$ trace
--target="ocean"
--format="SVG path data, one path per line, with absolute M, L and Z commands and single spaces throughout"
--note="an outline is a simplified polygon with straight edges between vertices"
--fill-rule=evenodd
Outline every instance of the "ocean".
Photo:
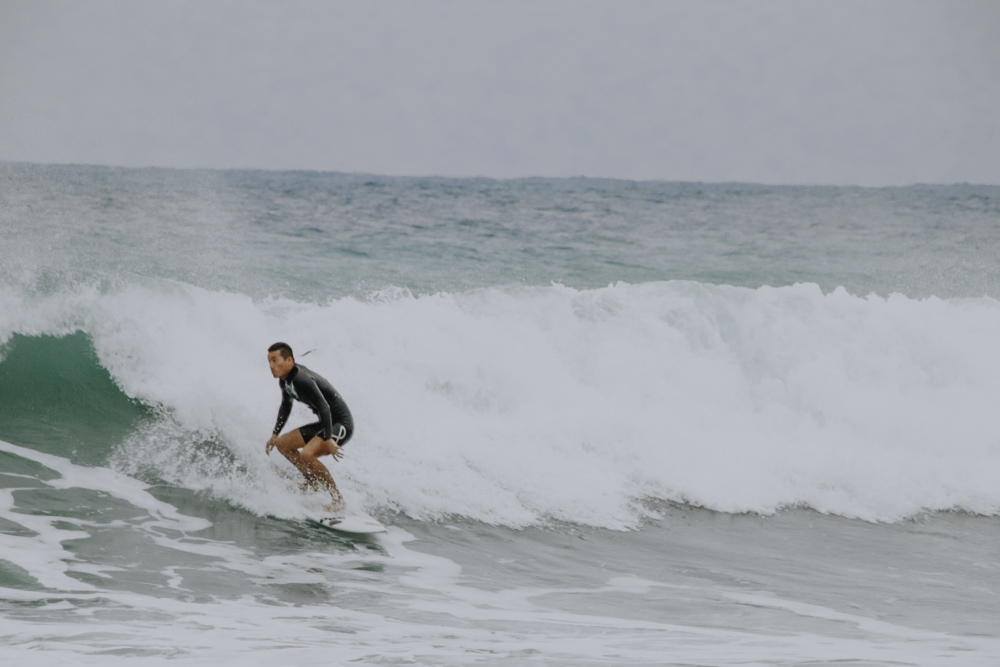
M 1000 187 L 966 185 L 857 188 L 546 179 L 407 178 L 334 173 L 142 169 L 5 163 L 0 175 L 0 663 L 39 665 L 622 665 L 997 666 L 1000 652 Z M 265 355 L 279 339 L 338 389 L 354 412 L 356 430 L 341 462 L 327 461 L 348 502 L 389 527 L 383 535 L 353 538 L 310 523 L 287 461 L 264 452 L 281 397 Z M 288 427 L 314 420 L 298 405 Z

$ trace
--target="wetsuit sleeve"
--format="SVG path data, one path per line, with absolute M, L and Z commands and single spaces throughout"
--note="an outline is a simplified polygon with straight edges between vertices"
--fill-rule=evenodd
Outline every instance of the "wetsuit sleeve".
M 282 391 L 282 401 L 279 410 L 276 423 L 273 431 L 274 435 L 279 435 L 289 416 L 292 408 L 292 398 L 284 391 Z
M 310 379 L 305 381 L 301 381 L 296 384 L 296 391 L 298 392 L 300 399 L 312 408 L 319 418 L 322 429 L 318 434 L 323 440 L 329 440 L 332 436 L 332 412 L 330 406 L 315 381 Z

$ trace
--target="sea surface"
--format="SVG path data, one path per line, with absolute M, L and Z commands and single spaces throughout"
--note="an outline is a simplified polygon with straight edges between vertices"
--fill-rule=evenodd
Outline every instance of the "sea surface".
M 0 163 L 0 663 L 14 665 L 622 665 L 997 666 L 1000 649 L 1000 187 L 957 185 L 875 189 L 557 179 L 403 178 L 335 173 L 134 169 Z M 264 451 L 281 397 L 266 363 L 267 346 L 280 340 L 339 389 L 354 413 L 357 428 L 341 462 L 328 462 L 350 505 L 381 520 L 389 532 L 368 538 L 338 534 L 306 520 L 310 497 L 289 484 L 290 464 Z M 314 420 L 300 405 L 288 425 Z

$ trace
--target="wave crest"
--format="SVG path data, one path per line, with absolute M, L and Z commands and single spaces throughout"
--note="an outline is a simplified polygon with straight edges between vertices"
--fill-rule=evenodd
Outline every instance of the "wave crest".
M 1000 388 L 1000 305 L 990 298 L 958 300 L 858 297 L 841 290 L 825 294 L 815 285 L 751 289 L 668 281 L 579 291 L 559 285 L 415 296 L 403 290 L 364 300 L 345 298 L 318 305 L 284 300 L 254 301 L 242 295 L 183 286 L 133 287 L 110 293 L 84 290 L 31 301 L 7 294 L 0 332 L 58 334 L 77 328 L 91 336 L 97 356 L 123 392 L 168 417 L 174 435 L 142 440 L 157 429 L 136 429 L 129 447 L 139 469 L 146 450 L 151 463 L 189 456 L 190 439 L 224 442 L 235 458 L 218 469 L 238 468 L 240 484 L 260 487 L 242 494 L 234 484 L 209 484 L 202 456 L 196 470 L 179 464 L 166 473 L 175 484 L 211 487 L 258 512 L 270 512 L 266 491 L 274 463 L 262 454 L 280 398 L 266 365 L 266 347 L 284 339 L 300 350 L 316 349 L 305 363 L 334 382 L 356 414 L 357 431 L 344 462 L 332 465 L 335 477 L 355 501 L 428 519 L 454 515 L 517 527 L 553 519 L 616 528 L 636 526 L 646 514 L 644 499 L 682 501 L 726 512 L 770 512 L 793 505 L 869 520 L 896 520 L 926 510 L 955 509 L 994 514 L 1000 509 L 1000 426 L 993 417 Z M 290 426 L 312 419 L 298 407 Z

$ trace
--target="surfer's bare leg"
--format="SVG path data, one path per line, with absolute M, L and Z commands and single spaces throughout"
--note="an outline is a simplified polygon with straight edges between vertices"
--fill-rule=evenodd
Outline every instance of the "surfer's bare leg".
M 304 447 L 305 443 L 298 429 L 295 429 L 279 437 L 274 437 L 269 442 L 265 452 L 269 454 L 272 447 L 277 448 L 280 453 L 299 470 L 309 482 L 312 478 L 308 465 L 303 459 L 298 450 Z
M 318 457 L 327 454 L 333 455 L 335 459 L 341 457 L 340 448 L 322 440 L 318 436 L 311 439 L 309 443 L 305 443 L 298 428 L 278 437 L 273 437 L 269 442 L 265 452 L 269 453 L 272 447 L 277 448 L 284 457 L 298 469 L 305 479 L 307 485 L 314 486 L 318 481 L 330 492 L 336 505 L 342 503 L 342 497 L 333 479 L 325 465 L 319 461 Z
M 338 509 L 343 504 L 344 499 L 326 466 L 319 462 L 319 457 L 325 454 L 332 454 L 335 460 L 340 457 L 340 449 L 333 441 L 323 440 L 317 435 L 302 448 L 302 458 L 309 467 L 309 471 L 320 481 L 333 498 L 333 505 L 330 509 Z
M 306 445 L 298 429 L 295 429 L 273 440 L 273 444 L 284 457 L 298 469 L 308 482 L 312 483 L 316 481 L 317 477 L 322 477 L 315 473 L 308 460 L 298 451 Z M 328 471 L 323 470 L 329 475 Z

